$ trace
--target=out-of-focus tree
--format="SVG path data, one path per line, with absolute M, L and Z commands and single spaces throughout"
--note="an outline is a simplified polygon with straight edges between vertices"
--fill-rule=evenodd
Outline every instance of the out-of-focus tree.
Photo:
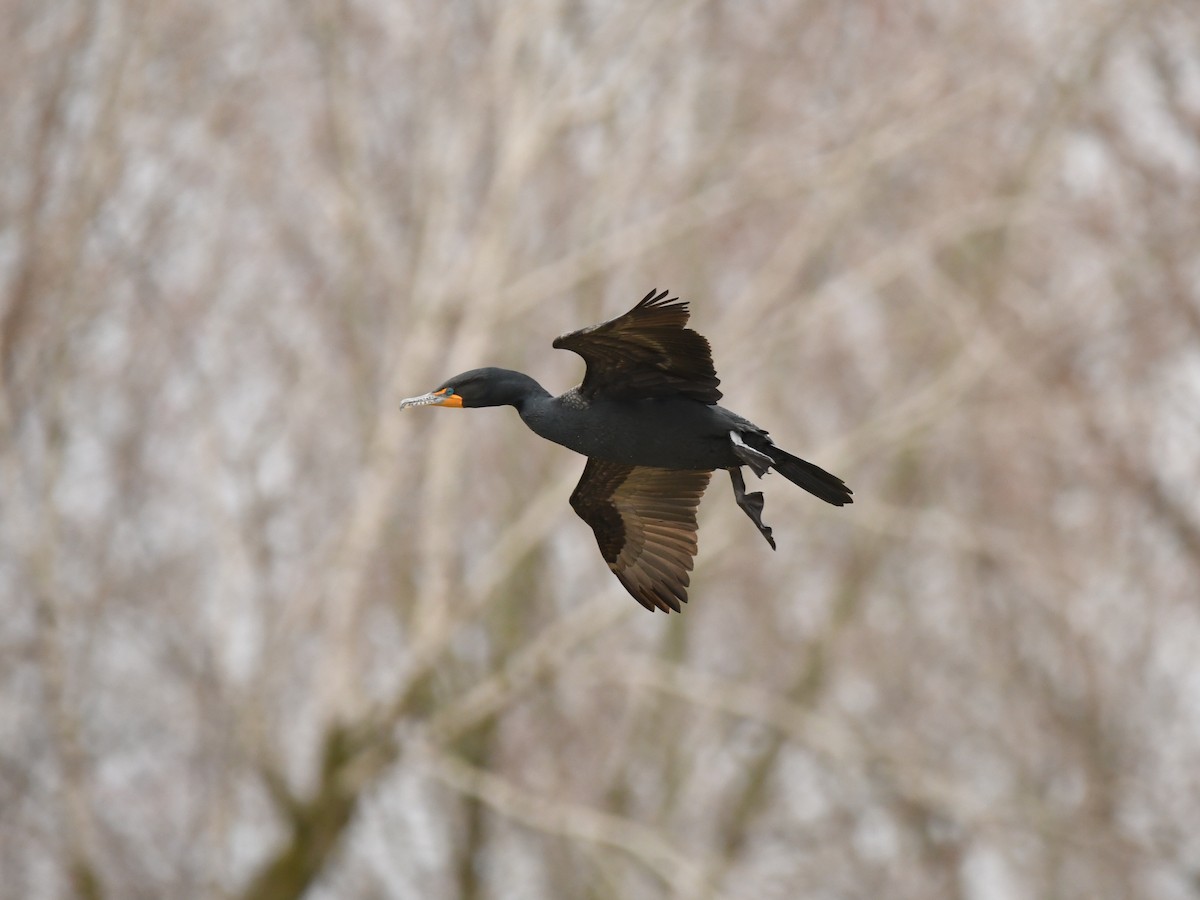
M 603 897 L 1186 898 L 1200 882 L 1200 416 L 1200 16 L 1183 0 L 956 4 L 263 2 L 224 4 L 63 2 L 0 9 L 0 891 L 2 897 Z M 549 350 L 554 335 L 622 312 L 653 285 L 692 300 L 694 325 L 710 337 L 729 404 L 853 485 L 857 504 L 836 511 L 771 478 L 765 492 L 780 551 L 772 556 L 717 479 L 705 503 L 691 607 L 681 616 L 648 616 L 618 586 L 566 502 L 583 461 L 527 433 L 510 411 L 397 413 L 396 402 L 474 365 L 504 364 L 562 390 L 581 375 L 577 358 Z

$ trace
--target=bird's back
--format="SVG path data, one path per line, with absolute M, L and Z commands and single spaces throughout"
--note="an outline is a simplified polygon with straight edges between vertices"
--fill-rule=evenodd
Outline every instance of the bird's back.
M 608 398 L 584 399 L 577 388 L 564 394 L 521 409 L 522 418 L 535 433 L 586 456 L 633 465 L 675 469 L 714 469 L 739 464 L 730 447 L 729 431 L 742 429 L 750 423 L 719 406 L 681 397 L 623 400 Z

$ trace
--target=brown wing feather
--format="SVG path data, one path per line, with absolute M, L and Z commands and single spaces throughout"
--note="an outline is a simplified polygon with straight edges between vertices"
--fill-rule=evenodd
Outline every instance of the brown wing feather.
M 711 474 L 707 471 L 637 467 L 591 458 L 571 498 L 571 506 L 593 530 L 604 559 L 630 594 L 649 610 L 678 611 L 687 600 L 687 586 L 697 548 L 696 511 Z
M 629 312 L 601 324 L 560 336 L 552 343 L 555 348 L 572 350 L 584 358 L 588 368 L 580 390 L 587 398 L 599 394 L 626 399 L 672 396 L 682 396 L 714 404 L 721 398 L 708 340 L 686 326 L 689 318 L 688 304 L 675 298 L 667 299 L 667 290 L 657 294 L 652 290 Z

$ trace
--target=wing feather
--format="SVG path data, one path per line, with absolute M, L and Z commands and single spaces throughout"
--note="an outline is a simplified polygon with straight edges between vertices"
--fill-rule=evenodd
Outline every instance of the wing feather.
M 686 598 L 697 547 L 697 508 L 712 473 L 705 471 L 638 467 L 591 458 L 571 498 L 572 507 L 593 530 L 604 559 L 627 591 L 649 610 L 679 611 Z
M 588 368 L 579 390 L 588 399 L 600 395 L 623 399 L 633 399 L 682 396 L 708 403 L 716 403 L 722 396 L 712 359 L 710 345 L 704 337 L 686 326 L 689 318 L 688 303 L 675 298 L 667 299 L 667 291 L 657 293 L 652 290 L 629 312 L 601 324 L 562 335 L 552 343 L 555 348 L 572 350 L 585 359 Z

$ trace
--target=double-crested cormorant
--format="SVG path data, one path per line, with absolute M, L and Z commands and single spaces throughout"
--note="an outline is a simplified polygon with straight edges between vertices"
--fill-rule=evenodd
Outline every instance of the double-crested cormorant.
M 762 523 L 763 493 L 747 493 L 740 468 L 746 464 L 760 477 L 771 468 L 824 501 L 839 506 L 852 503 L 852 492 L 841 479 L 778 448 L 761 428 L 716 403 L 721 398 L 708 340 L 686 326 L 689 316 L 688 303 L 651 291 L 629 312 L 604 323 L 560 336 L 552 346 L 577 352 L 587 362 L 583 383 L 556 398 L 524 373 L 498 368 L 479 368 L 455 376 L 430 393 L 401 401 L 400 407 L 435 405 L 453 407 L 513 406 L 534 433 L 589 457 L 584 472 L 570 499 L 573 509 L 593 530 L 605 561 L 632 596 L 649 610 L 681 611 L 697 547 L 697 506 L 715 468 L 730 472 L 736 501 L 774 549 L 772 530 Z

